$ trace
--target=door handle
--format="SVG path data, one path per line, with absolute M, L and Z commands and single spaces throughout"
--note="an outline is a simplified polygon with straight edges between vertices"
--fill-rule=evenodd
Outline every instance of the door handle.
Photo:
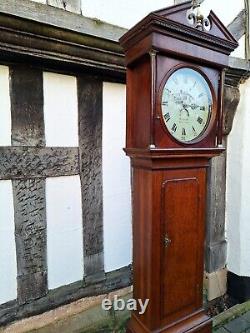
M 167 234 L 166 234 L 164 238 L 164 244 L 165 248 L 169 248 L 168 247 L 171 243 L 172 242 L 170 238 L 169 238 Z

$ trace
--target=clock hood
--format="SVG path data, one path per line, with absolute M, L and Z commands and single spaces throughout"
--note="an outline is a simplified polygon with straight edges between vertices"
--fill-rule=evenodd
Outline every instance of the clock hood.
M 162 47 L 158 45 L 154 37 L 154 33 L 160 34 L 163 36 L 170 36 L 178 40 L 211 50 L 219 54 L 223 54 L 228 55 L 237 48 L 238 43 L 229 31 L 219 19 L 213 11 L 211 11 L 208 17 L 212 28 L 208 31 L 203 31 L 194 27 L 195 26 L 190 25 L 187 19 L 187 12 L 192 8 L 192 1 L 187 1 L 187 2 L 152 12 L 121 37 L 120 42 L 126 52 L 133 47 L 138 45 L 142 40 L 150 39 L 151 45 L 151 49 L 160 50 Z M 224 62 L 222 65 L 227 66 Z M 178 52 L 178 48 L 177 50 L 174 52 Z

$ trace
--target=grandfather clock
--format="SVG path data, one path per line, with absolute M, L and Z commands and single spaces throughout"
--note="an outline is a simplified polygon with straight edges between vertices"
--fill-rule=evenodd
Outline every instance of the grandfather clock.
M 238 46 L 237 42 L 212 11 L 207 19 L 200 14 L 198 1 L 188 2 L 151 13 L 123 36 L 120 41 L 124 49 L 127 69 L 127 117 L 126 154 L 131 158 L 132 174 L 133 228 L 133 257 L 134 299 L 150 300 L 146 312 L 142 315 L 134 311 L 126 332 L 133 333 L 197 332 L 204 333 L 211 333 L 211 320 L 206 316 L 202 307 L 203 276 L 204 266 L 204 246 L 206 199 L 206 177 L 209 160 L 223 151 L 222 140 L 223 89 L 224 81 L 224 70 L 228 65 L 229 54 Z

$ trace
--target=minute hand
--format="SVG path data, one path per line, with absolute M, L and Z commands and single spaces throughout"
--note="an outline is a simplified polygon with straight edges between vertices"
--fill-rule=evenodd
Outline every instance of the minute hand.
M 189 106 L 182 104 L 183 109 L 187 112 L 188 118 L 190 115 L 189 110 L 186 108 Z

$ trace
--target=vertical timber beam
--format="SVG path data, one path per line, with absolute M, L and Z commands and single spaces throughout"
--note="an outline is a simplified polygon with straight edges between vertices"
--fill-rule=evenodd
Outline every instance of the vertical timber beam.
M 227 255 L 227 244 L 225 236 L 225 214 L 226 192 L 226 175 L 227 153 L 226 151 L 221 155 L 211 160 L 208 175 L 207 206 L 206 240 L 205 262 L 206 276 L 207 299 L 210 301 L 223 295 L 226 291 L 226 272 L 225 268 Z M 238 86 L 232 86 L 226 85 L 224 91 L 223 133 L 223 144 L 227 149 L 227 137 L 232 128 L 234 118 L 240 98 L 240 94 Z
M 208 175 L 207 208 L 206 240 L 205 265 L 207 274 L 208 284 L 208 300 L 221 296 L 225 292 L 226 282 L 225 274 L 222 272 L 226 265 L 227 249 L 227 245 L 225 235 L 225 211 L 226 189 L 226 175 L 227 151 L 219 157 L 212 158 Z M 227 146 L 227 138 L 232 128 L 234 118 L 240 99 L 240 95 L 239 88 L 233 86 L 225 85 L 224 94 L 223 132 L 223 143 L 226 148 Z M 214 275 L 216 271 L 216 278 Z
M 13 180 L 13 189 L 15 209 L 15 231 L 17 258 L 18 303 L 23 304 L 47 294 L 47 265 L 46 242 L 46 214 L 45 191 L 45 178 L 30 179 L 24 177 L 23 179 Z M 11 105 L 12 127 L 12 146 L 32 146 L 41 147 L 45 146 L 44 124 L 43 113 L 43 82 L 42 71 L 31 68 L 27 66 L 12 66 L 10 69 L 10 83 Z
M 101 80 L 93 77 L 83 76 L 78 78 L 78 98 L 79 120 L 79 138 L 80 160 L 80 174 L 82 189 L 83 230 L 84 258 L 84 271 L 86 283 L 103 278 L 104 274 L 103 217 L 103 198 L 102 175 L 102 99 L 103 85 Z
M 208 171 L 208 182 L 207 203 L 206 246 L 206 253 L 205 251 L 206 259 L 206 272 L 211 273 L 216 271 L 225 267 L 226 261 L 227 250 L 225 236 L 225 214 L 226 168 L 226 151 L 223 154 L 219 156 L 212 159 L 210 163 L 210 167 Z M 226 141 L 224 138 L 223 142 L 225 146 Z

